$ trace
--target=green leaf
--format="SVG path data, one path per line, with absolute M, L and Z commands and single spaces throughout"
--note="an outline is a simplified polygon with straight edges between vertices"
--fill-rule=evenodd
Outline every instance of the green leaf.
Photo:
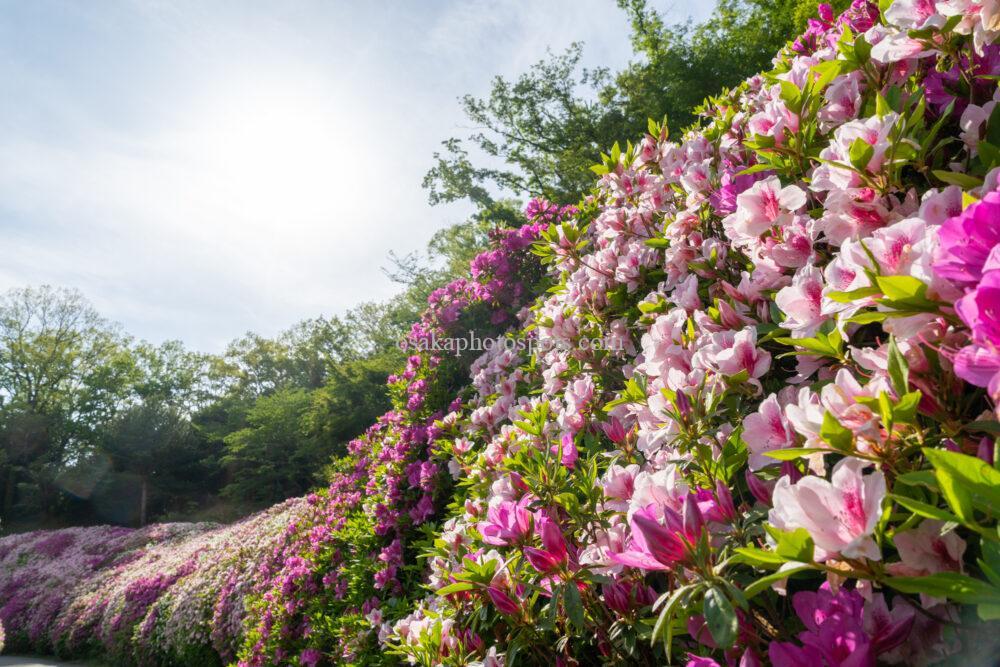
M 922 397 L 922 393 L 918 390 L 904 394 L 900 399 L 893 407 L 892 411 L 893 419 L 898 423 L 904 423 L 909 424 L 915 422 L 917 408 Z
M 1000 422 L 983 420 L 971 422 L 963 426 L 963 430 L 975 432 L 980 431 L 1000 435 Z
M 981 620 L 986 621 L 991 621 L 1000 619 L 1000 604 L 992 603 L 985 603 L 977 606 L 977 612 Z
M 445 596 L 460 592 L 468 591 L 474 589 L 475 587 L 474 583 L 463 581 L 458 581 L 435 591 L 440 596 Z
M 668 248 L 670 244 L 669 240 L 662 238 L 649 238 L 644 241 L 644 244 L 649 247 L 657 249 L 663 249 Z
M 869 297 L 878 295 L 881 293 L 878 288 L 869 286 L 847 291 L 832 291 L 824 294 L 824 296 L 838 303 L 851 303 Z
M 802 92 L 800 88 L 790 81 L 784 80 L 779 80 L 779 84 L 781 91 L 780 96 L 790 110 L 796 113 L 801 112 L 802 98 Z
M 747 175 L 767 171 L 773 170 L 774 168 L 771 164 L 765 163 L 759 163 L 742 170 L 736 174 L 737 176 L 742 175 Z
M 937 490 L 937 484 L 933 472 L 929 470 L 919 470 L 899 475 L 896 479 L 897 482 L 905 484 L 909 486 L 923 486 Z
M 813 569 L 811 565 L 802 564 L 784 568 L 778 571 L 767 575 L 758 579 L 746 587 L 744 593 L 746 598 L 750 599 L 771 587 L 775 583 L 779 582 L 793 574 L 807 570 Z
M 872 45 L 868 43 L 863 35 L 859 35 L 855 38 L 854 45 L 854 50 L 855 56 L 859 64 L 862 65 L 866 64 L 870 58 L 870 54 L 872 50 Z
M 876 115 L 880 118 L 882 118 L 892 111 L 889 103 L 880 91 L 876 91 Z
M 819 333 L 816 337 L 808 338 L 774 337 L 774 341 L 786 345 L 803 349 L 810 353 L 838 358 L 841 353 L 836 346 L 832 345 L 829 337 Z
M 815 83 L 815 90 L 821 90 L 831 83 L 833 80 L 847 69 L 848 63 L 844 60 L 835 59 L 823 62 L 812 67 L 812 70 L 819 75 Z
M 665 645 L 668 662 L 670 661 L 672 646 L 672 620 L 677 607 L 683 602 L 694 588 L 694 583 L 681 587 L 672 592 L 668 597 L 665 593 L 653 607 L 654 612 L 662 602 L 666 602 L 652 631 L 651 640 L 651 645 L 655 644 L 662 634 L 666 631 Z
M 978 497 L 994 516 L 1000 514 L 1000 472 L 979 458 L 937 448 L 923 448 L 923 452 L 935 469 L 935 474 L 943 492 L 947 497 L 946 485 L 950 488 L 960 488 L 965 495 L 972 494 Z M 967 511 L 966 515 L 956 509 L 956 514 L 963 519 L 971 519 L 971 505 L 962 509 Z
M 985 169 L 990 170 L 1000 163 L 1000 145 L 985 141 L 980 141 L 977 147 L 979 153 L 979 157 Z
M 888 318 L 889 314 L 885 312 L 872 311 L 868 312 L 863 312 L 855 315 L 848 319 L 848 322 L 862 324 L 868 324 L 876 322 L 881 322 Z
M 1000 105 L 995 105 L 988 120 L 986 126 L 985 140 L 995 146 L 1000 146 Z
M 851 145 L 849 149 L 849 157 L 851 165 L 860 171 L 865 171 L 874 154 L 874 147 L 859 136 Z
M 903 303 L 923 303 L 927 301 L 926 297 L 927 285 L 918 279 L 911 276 L 875 276 L 878 287 L 886 298 L 894 302 Z
M 908 385 L 909 369 L 907 361 L 900 351 L 898 347 L 894 336 L 890 336 L 888 350 L 888 372 L 893 388 L 898 396 L 902 396 L 908 392 Z
M 788 560 L 802 562 L 809 562 L 813 561 L 814 545 L 813 540 L 806 529 L 800 528 L 790 531 L 782 530 L 765 523 L 765 529 L 776 543 L 774 552 Z
M 890 498 L 907 509 L 922 517 L 934 519 L 949 522 L 959 522 L 956 516 L 947 511 L 908 497 L 902 496 L 895 494 L 890 494 Z
M 570 622 L 576 628 L 582 630 L 585 628 L 585 617 L 584 610 L 579 590 L 575 582 L 569 581 L 564 588 L 564 602 Z
M 938 170 L 933 170 L 933 175 L 940 180 L 948 184 L 956 185 L 965 189 L 970 189 L 981 186 L 983 183 L 982 179 L 970 175 L 957 172 Z
M 787 449 L 781 449 L 764 452 L 765 456 L 781 461 L 793 460 L 811 455 L 815 453 L 830 453 L 831 450 L 826 448 L 789 448 Z
M 775 552 L 753 547 L 741 547 L 734 550 L 739 555 L 738 560 L 750 565 L 765 567 L 780 566 L 789 560 Z
M 730 601 L 720 589 L 711 586 L 706 592 L 703 603 L 703 613 L 712 638 L 719 647 L 725 649 L 730 647 L 735 641 L 738 629 L 738 620 L 734 609 Z
M 842 426 L 836 418 L 829 411 L 825 411 L 822 424 L 820 430 L 820 437 L 831 445 L 832 448 L 844 452 L 851 451 L 853 447 L 853 433 L 848 429 Z
M 900 592 L 915 594 L 924 594 L 941 598 L 947 598 L 963 604 L 1000 604 L 1000 590 L 988 583 L 956 572 L 941 572 L 930 575 L 915 577 L 887 577 L 883 583 Z
M 982 557 L 977 561 L 981 568 L 993 584 L 995 586 L 1000 586 L 1000 541 L 981 540 L 981 545 Z

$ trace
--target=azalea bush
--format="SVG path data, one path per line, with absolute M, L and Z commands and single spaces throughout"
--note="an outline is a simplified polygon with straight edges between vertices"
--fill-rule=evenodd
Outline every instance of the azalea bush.
M 439 288 L 406 339 L 407 365 L 389 379 L 394 405 L 333 465 L 330 487 L 230 528 L 187 526 L 36 533 L 0 539 L 0 617 L 11 645 L 70 654 L 101 653 L 134 663 L 277 665 L 537 665 L 615 664 L 759 665 L 989 664 L 997 653 L 1000 612 L 1000 470 L 995 449 L 1000 399 L 1000 58 L 1000 4 L 967 0 L 856 2 L 839 17 L 827 6 L 774 60 L 774 68 L 705 103 L 696 125 L 674 140 L 666 122 L 650 121 L 647 135 L 603 155 L 593 192 L 573 208 L 533 200 L 521 228 L 498 230 L 465 278 Z M 492 340 L 481 354 L 459 340 Z
M 806 33 L 777 56 L 774 69 L 705 104 L 700 125 L 672 142 L 665 124 L 651 122 L 646 138 L 604 156 L 598 187 L 573 218 L 549 227 L 535 249 L 553 281 L 517 335 L 532 343 L 530 355 L 489 354 L 477 363 L 473 394 L 437 424 L 456 487 L 441 531 L 428 551 L 428 595 L 408 617 L 382 627 L 385 648 L 414 664 L 734 664 L 821 665 L 922 664 L 951 659 L 987 663 L 996 655 L 995 622 L 1000 616 L 1000 478 L 994 450 L 1000 392 L 1000 263 L 1000 112 L 996 112 L 1000 11 L 994 2 L 858 2 L 838 18 L 824 5 Z
M 33 532 L 0 539 L 0 623 L 5 628 L 7 651 L 57 654 L 65 656 L 95 656 L 120 664 L 168 664 L 201 665 L 223 664 L 232 658 L 242 632 L 246 608 L 245 601 L 259 575 L 258 569 L 308 509 L 305 499 L 293 499 L 228 527 L 209 524 L 165 524 L 139 529 L 95 527 Z

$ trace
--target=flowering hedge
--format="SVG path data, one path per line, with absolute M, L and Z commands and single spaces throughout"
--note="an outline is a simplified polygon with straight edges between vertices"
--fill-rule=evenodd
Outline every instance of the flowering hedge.
M 1000 96 L 1000 3 L 965 0 L 857 1 L 838 18 L 826 6 L 767 72 L 706 103 L 699 126 L 672 142 L 665 126 L 651 121 L 647 137 L 603 157 L 596 190 L 575 208 L 532 202 L 525 228 L 500 232 L 464 279 L 438 290 L 406 341 L 414 353 L 390 383 L 395 407 L 352 444 L 327 489 L 251 520 L 269 524 L 259 545 L 220 537 L 242 530 L 182 526 L 133 531 L 94 529 L 16 536 L 0 541 L 0 618 L 11 644 L 65 652 L 108 651 L 125 661 L 205 664 L 234 657 L 246 665 L 390 664 L 398 660 L 421 665 L 639 664 L 844 666 L 990 660 L 997 654 L 1000 613 L 1000 475 L 994 449 L 1000 393 Z M 476 359 L 436 345 L 470 331 L 504 340 Z M 30 578 L 49 583 L 26 593 Z
M 730 664 L 823 665 L 924 664 L 953 656 L 985 664 L 997 655 L 996 621 L 1000 616 L 1000 476 L 993 451 L 1000 383 L 1000 110 L 996 112 L 1000 7 L 994 2 L 897 2 L 856 2 L 839 18 L 823 6 L 807 32 L 776 57 L 775 69 L 706 104 L 701 125 L 674 143 L 656 122 L 640 144 L 604 156 L 598 188 L 573 218 L 548 227 L 535 250 L 550 269 L 553 285 L 532 308 L 518 336 L 533 343 L 530 354 L 489 353 L 477 363 L 473 394 L 440 422 L 437 444 L 457 481 L 448 514 L 428 553 L 428 595 L 409 616 L 381 627 L 385 647 L 415 664 Z
M 243 598 L 258 575 L 256 570 L 309 508 L 303 499 L 293 499 L 229 527 L 210 524 L 165 524 L 137 530 L 103 527 L 41 531 L 0 539 L 0 625 L 5 629 L 7 650 L 75 656 L 95 655 L 118 664 L 160 664 L 211 665 L 232 657 L 244 622 L 245 608 Z

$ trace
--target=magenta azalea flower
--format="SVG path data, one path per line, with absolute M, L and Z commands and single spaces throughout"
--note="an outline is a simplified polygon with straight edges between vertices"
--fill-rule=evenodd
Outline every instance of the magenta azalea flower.
M 913 611 L 889 614 L 881 595 L 877 596 L 879 604 L 874 606 L 875 612 L 866 614 L 865 601 L 859 593 L 842 588 L 834 595 L 828 582 L 824 583 L 817 592 L 804 591 L 794 594 L 793 608 L 807 629 L 798 635 L 802 647 L 790 642 L 771 642 L 769 649 L 770 660 L 776 666 L 799 667 L 815 667 L 819 665 L 830 667 L 874 667 L 877 655 L 895 648 L 904 642 L 912 629 L 914 618 Z
M 964 287 L 972 287 L 981 280 L 985 271 L 1000 269 L 1000 191 L 989 192 L 980 202 L 967 207 L 960 215 L 947 219 L 938 230 L 938 246 L 933 267 L 936 274 Z
M 694 494 L 689 494 L 685 499 L 683 515 L 666 506 L 659 508 L 654 504 L 634 513 L 630 523 L 632 531 L 628 549 L 621 553 L 610 553 L 611 559 L 616 563 L 644 570 L 669 570 L 687 559 L 692 545 L 696 544 L 704 526 L 704 519 Z M 661 509 L 664 520 L 662 525 L 657 517 Z
M 482 535 L 484 542 L 491 545 L 502 546 L 522 540 L 532 531 L 532 516 L 527 508 L 533 499 L 529 496 L 523 496 L 519 502 L 505 501 L 501 502 L 495 506 L 489 508 L 487 515 L 488 520 L 479 524 L 478 529 Z

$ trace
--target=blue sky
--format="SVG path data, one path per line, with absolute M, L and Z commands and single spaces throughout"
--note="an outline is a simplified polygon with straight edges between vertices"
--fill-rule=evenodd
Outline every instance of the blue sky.
M 629 58 L 627 22 L 613 0 L 408 0 L 263 2 L 142 0 L 89 2 L 0 0 L 0 289 L 45 283 L 80 288 L 101 312 L 134 335 L 157 342 L 176 337 L 197 350 L 220 351 L 229 340 L 250 329 L 270 336 L 303 318 L 338 313 L 362 301 L 386 298 L 398 290 L 381 272 L 388 252 L 420 250 L 436 229 L 462 220 L 469 211 L 463 204 L 430 207 L 420 183 L 441 140 L 462 133 L 464 122 L 456 98 L 466 93 L 485 94 L 494 75 L 514 76 L 553 50 L 584 41 L 586 64 L 620 68 Z M 670 19 L 704 18 L 709 3 L 686 0 L 666 7 Z

